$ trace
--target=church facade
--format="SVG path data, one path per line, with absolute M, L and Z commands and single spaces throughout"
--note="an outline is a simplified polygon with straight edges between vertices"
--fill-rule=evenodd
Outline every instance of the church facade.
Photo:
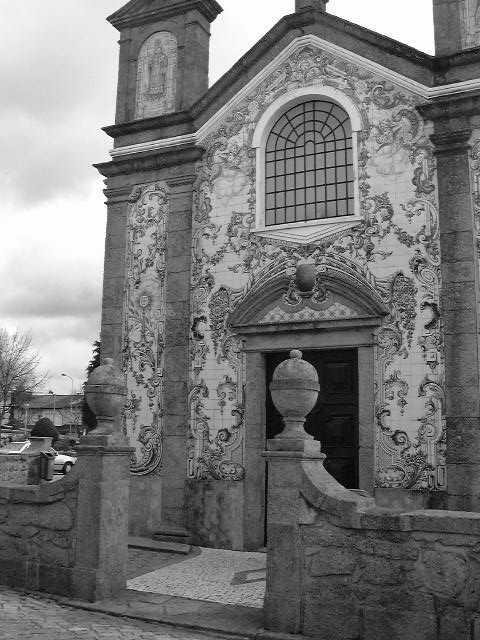
M 306 421 L 306 430 L 322 443 L 328 471 L 347 488 L 369 491 L 383 507 L 428 507 L 475 510 L 480 507 L 480 406 L 478 248 L 480 213 L 480 23 L 478 2 L 469 0 L 433 0 L 437 55 L 431 56 L 329 14 L 326 0 L 296 0 L 295 12 L 283 18 L 219 82 L 208 88 L 209 26 L 222 10 L 215 0 L 133 0 L 108 19 L 120 32 L 120 62 L 116 123 L 104 129 L 114 140 L 111 161 L 96 166 L 105 178 L 108 210 L 102 324 L 102 354 L 122 365 L 129 388 L 124 423 L 132 447 L 131 532 L 192 540 L 199 545 L 253 550 L 264 546 L 266 516 L 264 443 L 282 429 L 268 389 L 273 371 L 292 349 L 299 349 L 318 371 L 321 389 L 317 405 Z

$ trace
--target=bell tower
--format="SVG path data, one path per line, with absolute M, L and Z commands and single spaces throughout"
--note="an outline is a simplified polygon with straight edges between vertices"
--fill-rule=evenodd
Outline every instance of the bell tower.
M 480 0 L 433 0 L 434 21 L 435 29 L 435 46 L 437 55 L 450 55 L 468 49 L 480 46 Z
M 107 19 L 120 32 L 120 55 L 116 118 L 117 124 L 184 111 L 200 98 L 208 88 L 210 24 L 223 9 L 215 0 L 133 0 Z

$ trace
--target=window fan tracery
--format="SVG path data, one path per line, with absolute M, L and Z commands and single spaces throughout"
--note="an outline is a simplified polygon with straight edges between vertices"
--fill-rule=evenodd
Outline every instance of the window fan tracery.
M 265 151 L 265 226 L 270 227 L 283 224 L 348 216 L 354 214 L 354 178 L 352 129 L 350 119 L 345 110 L 336 103 L 325 100 L 309 100 L 296 105 L 284 113 L 273 126 L 267 139 Z

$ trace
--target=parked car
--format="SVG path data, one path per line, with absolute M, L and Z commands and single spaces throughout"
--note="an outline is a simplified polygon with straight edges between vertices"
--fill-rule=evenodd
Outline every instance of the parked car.
M 77 460 L 77 458 L 73 456 L 65 455 L 67 454 L 60 453 L 53 449 L 50 450 L 55 454 L 54 463 L 54 473 L 62 473 L 66 474 L 70 472 Z

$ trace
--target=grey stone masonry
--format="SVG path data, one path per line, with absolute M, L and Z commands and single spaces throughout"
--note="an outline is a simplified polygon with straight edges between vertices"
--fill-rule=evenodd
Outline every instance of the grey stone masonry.
M 265 628 L 276 633 L 299 634 L 321 640 L 477 640 L 480 617 L 480 513 L 422 510 L 405 513 L 376 507 L 373 499 L 362 492 L 346 490 L 327 473 L 320 461 L 299 452 L 268 452 L 271 479 L 269 499 L 269 537 L 265 610 Z
M 421 109 L 422 114 L 435 122 L 435 134 L 431 137 L 436 149 L 439 195 L 439 217 L 442 285 L 441 298 L 441 311 L 444 330 L 445 354 L 445 389 L 447 437 L 448 508 L 480 511 L 480 412 L 479 309 L 480 300 L 479 279 L 479 266 L 470 170 L 470 139 L 472 132 L 471 118 L 478 108 L 479 95 L 474 95 L 459 99 L 439 101 Z

